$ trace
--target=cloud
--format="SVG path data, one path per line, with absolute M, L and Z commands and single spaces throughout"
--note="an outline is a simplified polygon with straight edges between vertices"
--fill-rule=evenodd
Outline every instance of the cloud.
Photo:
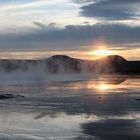
M 101 39 L 105 40 L 108 43 L 112 45 L 117 45 L 122 46 L 120 45 L 125 44 L 124 46 L 129 48 L 133 47 L 130 45 L 126 46 L 126 42 L 128 44 L 135 43 L 139 44 L 140 42 L 140 26 L 136 26 L 134 27 L 128 26 L 121 24 L 106 24 L 86 25 L 68 25 L 63 28 L 61 28 L 57 27 L 55 23 L 52 23 L 45 26 L 43 23 L 36 22 L 32 23 L 42 28 L 38 28 L 21 34 L 13 34 L 15 33 L 7 34 L 3 35 L 2 33 L 0 36 L 0 50 L 13 50 L 11 51 L 18 50 L 25 50 L 23 51 L 30 50 L 79 50 L 86 49 L 89 44 L 96 42 Z M 135 48 L 139 45 L 134 45 Z
M 88 0 L 86 5 L 81 6 L 81 15 L 87 17 L 103 19 L 113 20 L 117 20 L 134 19 L 140 19 L 140 12 L 139 14 L 140 8 L 140 1 L 138 0 Z M 74 2 L 83 3 L 83 1 L 81 0 L 74 0 Z
M 45 28 L 47 26 L 39 22 L 35 21 L 32 23 L 38 27 L 43 28 Z
M 79 5 L 74 3 L 70 0 L 8 0 L 4 1 L 4 2 L 0 0 L 0 32 L 6 32 L 11 30 L 12 31 L 22 30 L 22 28 L 29 28 L 35 25 L 31 24 L 34 21 L 39 21 L 47 24 L 51 22 L 55 22 L 59 24 L 61 26 L 63 26 L 69 23 L 70 24 L 80 24 L 83 19 L 83 17 L 79 17 L 78 15 L 78 11 L 80 7 Z

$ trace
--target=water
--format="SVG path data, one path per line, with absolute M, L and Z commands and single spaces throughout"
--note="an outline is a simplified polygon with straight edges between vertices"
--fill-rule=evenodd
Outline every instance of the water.
M 24 97 L 20 96 L 13 98 L 4 100 L 0 100 L 0 140 L 139 140 L 140 138 L 140 78 L 136 76 L 131 77 L 127 76 L 114 76 L 108 77 L 104 76 L 104 77 L 90 79 L 90 80 L 75 81 L 71 81 L 41 82 L 23 82 L 18 83 L 14 82 L 5 82 L 0 84 L 0 94 L 4 94 L 23 95 Z

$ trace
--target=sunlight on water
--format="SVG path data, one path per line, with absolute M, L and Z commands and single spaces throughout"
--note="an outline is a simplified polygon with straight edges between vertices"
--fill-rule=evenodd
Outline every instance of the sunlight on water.
M 100 90 L 105 91 L 113 87 L 109 85 L 102 83 L 104 84 L 100 84 L 98 88 Z

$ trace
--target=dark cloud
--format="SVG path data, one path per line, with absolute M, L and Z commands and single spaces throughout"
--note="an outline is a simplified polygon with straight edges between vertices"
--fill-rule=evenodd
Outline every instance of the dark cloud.
M 140 41 L 140 26 L 136 26 L 134 27 L 128 26 L 121 24 L 106 24 L 86 25 L 68 25 L 63 28 L 60 28 L 56 27 L 54 23 L 52 25 L 52 23 L 46 26 L 41 26 L 45 24 L 38 23 L 36 21 L 35 25 L 37 23 L 37 26 L 42 27 L 32 30 L 33 31 L 27 33 L 17 34 L 0 35 L 0 50 L 12 50 L 17 49 L 24 50 L 28 49 L 35 50 L 49 49 L 54 50 L 80 50 L 91 43 L 92 42 L 93 43 L 101 39 L 105 40 L 108 43 L 112 44 L 112 45 L 128 43 L 139 43 Z M 131 47 L 133 46 L 129 46 L 127 47 Z
M 134 19 L 136 19 L 140 18 L 140 14 L 137 13 L 140 11 L 140 1 L 138 0 L 90 0 L 86 2 L 88 3 L 89 1 L 90 3 L 81 7 L 81 15 L 87 17 L 92 17 L 101 19 L 116 20 Z M 83 3 L 83 1 L 81 0 L 75 0 L 75 2 L 79 3 Z M 91 3 L 92 2 L 94 3 Z
M 35 21 L 34 20 L 33 24 L 38 27 L 43 28 L 44 28 L 46 27 L 47 26 L 39 22 Z
M 48 23 L 50 24 L 46 25 L 40 22 L 34 21 L 33 24 L 38 27 L 41 28 L 45 29 L 43 28 L 49 29 L 53 29 L 57 28 L 57 24 L 52 22 L 53 23 Z

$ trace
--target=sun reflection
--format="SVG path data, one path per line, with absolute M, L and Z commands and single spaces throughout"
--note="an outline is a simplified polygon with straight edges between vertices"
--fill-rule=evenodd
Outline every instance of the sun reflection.
M 123 86 L 119 84 L 114 84 L 104 83 L 100 83 L 96 88 L 96 90 L 107 93 L 110 92 L 111 92 L 113 91 L 113 93 L 116 88 L 118 93 L 119 92 L 121 87 Z
M 103 83 L 99 85 L 98 88 L 99 90 L 104 91 L 108 90 L 113 88 L 113 86 L 109 84 L 108 84 Z
M 90 82 L 88 83 L 86 88 L 89 89 L 98 91 L 102 92 L 106 92 L 114 90 L 115 88 L 119 88 L 117 87 L 121 85 L 112 84 L 107 82 L 99 82 L 95 83 L 97 82 L 91 83 Z

